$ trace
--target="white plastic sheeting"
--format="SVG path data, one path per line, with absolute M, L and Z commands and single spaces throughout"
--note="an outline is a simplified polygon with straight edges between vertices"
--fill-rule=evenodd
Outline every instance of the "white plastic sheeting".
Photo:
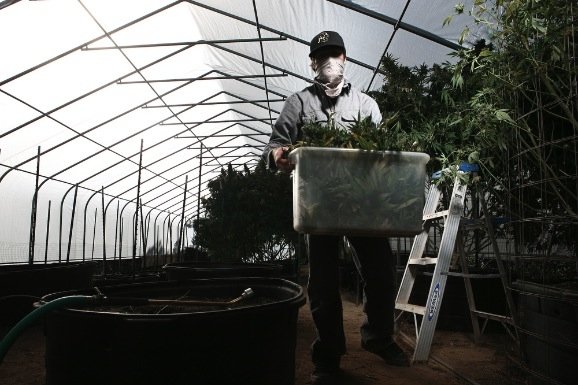
M 453 13 L 454 3 L 440 0 L 377 1 L 271 0 L 212 0 L 190 1 L 134 0 L 54 0 L 16 2 L 12 6 L 0 0 L 0 88 L 0 263 L 25 261 L 34 253 L 34 261 L 83 258 L 124 257 L 132 253 L 137 192 L 143 205 L 138 214 L 137 254 L 144 254 L 143 238 L 149 248 L 155 241 L 168 250 L 177 241 L 182 215 L 188 222 L 197 216 L 198 197 L 206 195 L 206 184 L 225 164 L 253 167 L 269 137 L 271 123 L 282 108 L 284 98 L 308 85 L 312 76 L 308 59 L 308 41 L 321 30 L 338 30 L 347 45 L 346 76 L 362 90 L 379 89 L 384 79 L 375 69 L 385 51 L 407 65 L 429 64 L 447 61 L 468 18 L 461 16 L 442 28 L 444 18 Z M 39 171 L 37 200 L 34 199 L 37 167 Z

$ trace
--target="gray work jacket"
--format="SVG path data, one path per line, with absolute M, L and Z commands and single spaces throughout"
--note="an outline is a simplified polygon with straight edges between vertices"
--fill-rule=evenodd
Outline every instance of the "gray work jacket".
M 382 117 L 377 104 L 372 98 L 360 91 L 347 81 L 340 95 L 336 98 L 331 98 L 327 96 L 321 86 L 314 84 L 288 97 L 285 102 L 282 110 L 273 127 L 269 143 L 264 147 L 263 158 L 270 169 L 275 170 L 276 166 L 271 156 L 271 151 L 275 148 L 291 145 L 298 141 L 301 136 L 301 128 L 307 123 L 316 122 L 327 123 L 332 115 L 336 124 L 347 128 L 352 125 L 355 121 L 369 117 L 376 124 L 381 123 Z

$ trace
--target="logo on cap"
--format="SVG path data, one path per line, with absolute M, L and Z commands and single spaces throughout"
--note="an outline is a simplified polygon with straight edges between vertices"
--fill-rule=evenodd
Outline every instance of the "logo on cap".
M 318 44 L 320 43 L 324 43 L 328 41 L 329 39 L 329 34 L 327 32 L 323 32 L 318 35 Z

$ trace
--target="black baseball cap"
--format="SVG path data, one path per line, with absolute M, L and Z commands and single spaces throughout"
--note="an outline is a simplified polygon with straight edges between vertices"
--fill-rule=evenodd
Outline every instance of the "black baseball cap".
M 316 52 L 322 48 L 329 47 L 337 47 L 343 50 L 344 54 L 346 51 L 345 46 L 342 38 L 337 32 L 331 31 L 323 31 L 318 34 L 311 40 L 310 47 L 310 52 L 309 57 L 312 57 Z

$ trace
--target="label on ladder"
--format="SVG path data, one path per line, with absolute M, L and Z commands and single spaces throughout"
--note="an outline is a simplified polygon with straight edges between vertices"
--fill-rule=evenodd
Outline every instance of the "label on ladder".
M 431 295 L 430 306 L 428 312 L 428 321 L 431 321 L 435 313 L 436 313 L 440 297 L 440 284 L 441 283 L 437 282 Z

